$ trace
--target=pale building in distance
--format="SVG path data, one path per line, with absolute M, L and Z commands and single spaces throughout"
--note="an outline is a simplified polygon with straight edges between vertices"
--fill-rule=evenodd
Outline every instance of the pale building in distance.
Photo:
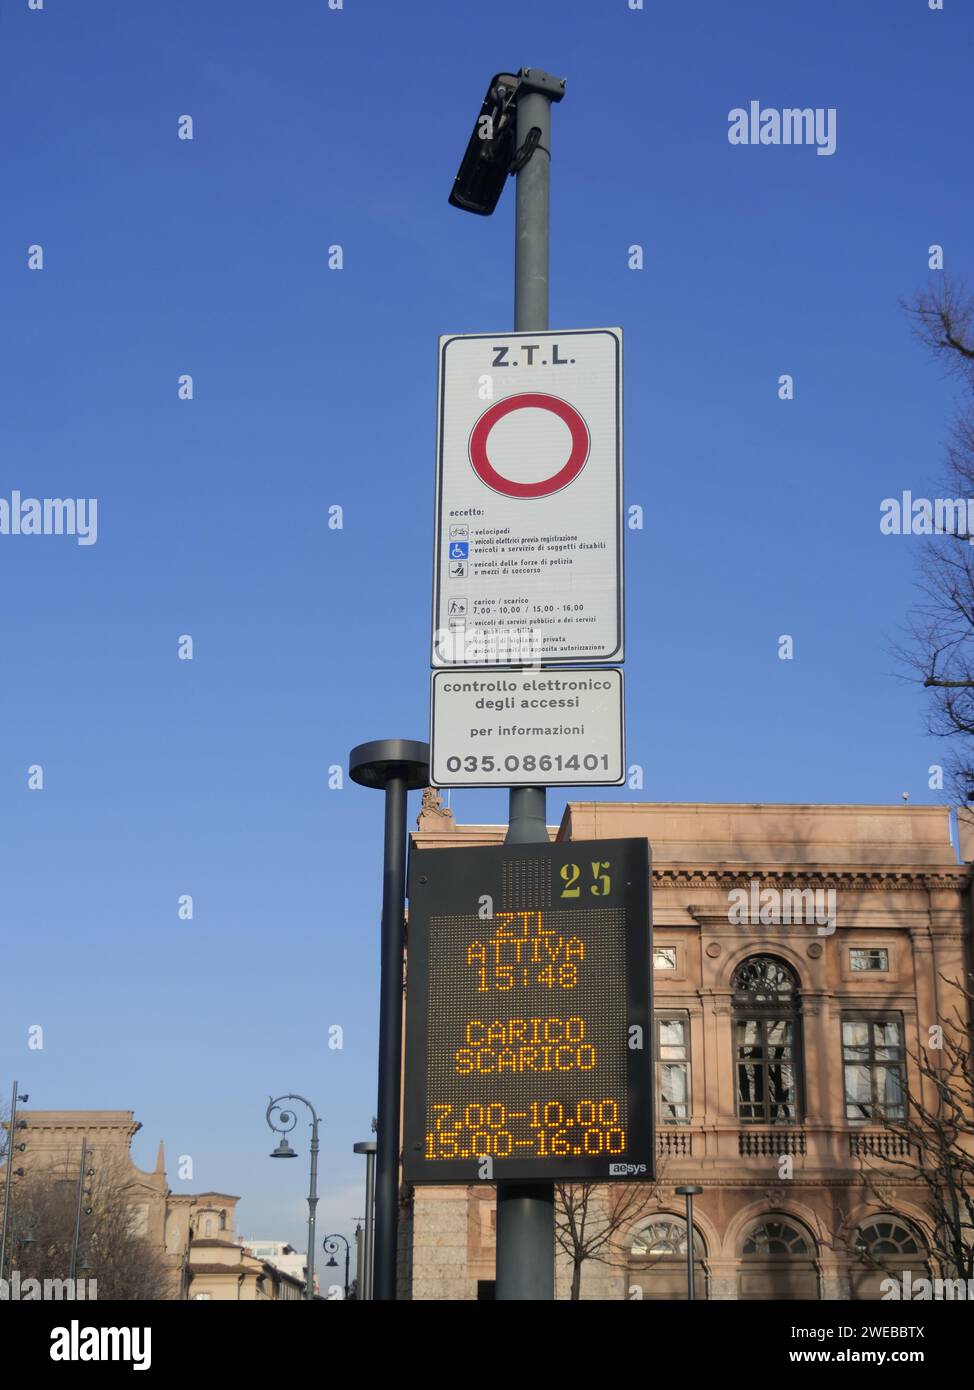
M 307 1266 L 307 1257 L 305 1253 L 298 1251 L 290 1244 L 284 1241 L 249 1239 L 238 1237 L 238 1242 L 252 1256 L 273 1265 L 282 1271 L 304 1282 L 306 1278 Z M 315 1280 L 315 1291 L 318 1292 L 318 1277 L 316 1273 Z

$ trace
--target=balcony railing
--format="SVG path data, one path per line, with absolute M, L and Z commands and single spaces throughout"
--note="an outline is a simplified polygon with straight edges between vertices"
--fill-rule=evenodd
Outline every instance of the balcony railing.
M 657 1151 L 659 1156 L 678 1157 L 692 1156 L 692 1136 L 685 1131 L 670 1129 L 660 1131 L 657 1136 Z
M 806 1134 L 802 1131 L 781 1129 L 769 1132 L 756 1132 L 752 1130 L 739 1131 L 738 1138 L 739 1154 L 744 1157 L 759 1157 L 783 1155 L 806 1155 Z
M 870 1156 L 883 1158 L 896 1157 L 910 1158 L 911 1146 L 907 1136 L 881 1132 L 879 1133 L 854 1133 L 849 1135 L 849 1151 L 851 1157 Z

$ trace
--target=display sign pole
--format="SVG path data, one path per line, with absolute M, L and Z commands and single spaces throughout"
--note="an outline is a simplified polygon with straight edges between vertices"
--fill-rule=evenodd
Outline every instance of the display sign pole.
M 516 150 L 520 152 L 535 148 L 516 173 L 515 256 L 515 331 L 546 330 L 549 326 L 549 205 L 552 98 L 560 99 L 565 86 L 546 74 L 523 70 L 516 111 Z M 498 1182 L 496 1190 L 496 1300 L 554 1300 L 554 1187 L 552 1183 L 525 1184 Z M 545 787 L 512 787 L 509 793 L 509 823 L 505 843 L 515 844 L 548 842 Z

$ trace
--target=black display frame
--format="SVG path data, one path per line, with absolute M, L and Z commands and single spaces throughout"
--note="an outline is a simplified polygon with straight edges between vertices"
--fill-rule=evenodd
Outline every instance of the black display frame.
M 629 1182 L 654 1180 L 656 1165 L 652 972 L 651 850 L 646 838 L 621 839 L 434 849 L 411 848 L 409 865 L 405 1027 L 403 1142 L 403 1179 L 409 1184 L 471 1184 L 484 1181 L 481 1159 L 426 1157 L 429 1022 L 430 921 L 433 917 L 476 914 L 483 894 L 492 897 L 495 912 L 507 912 L 502 886 L 503 865 L 543 858 L 549 862 L 549 882 L 554 882 L 561 866 L 587 860 L 611 860 L 619 891 L 599 900 L 581 895 L 578 902 L 559 902 L 558 911 L 622 906 L 624 913 L 625 979 L 604 981 L 606 986 L 623 992 L 626 1036 L 627 1141 L 624 1151 L 614 1154 L 517 1155 L 492 1158 L 489 1181 Z M 627 1040 L 634 1025 L 642 1029 L 642 1048 L 629 1047 Z M 618 993 L 607 1001 L 618 1008 Z

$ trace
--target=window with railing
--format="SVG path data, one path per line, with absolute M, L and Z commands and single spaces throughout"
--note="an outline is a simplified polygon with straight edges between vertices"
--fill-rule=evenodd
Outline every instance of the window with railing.
M 904 1052 L 902 1019 L 900 1015 L 847 1014 L 842 1017 L 842 1051 L 846 1118 L 855 1121 L 877 1121 L 902 1119 L 905 1114 Z

